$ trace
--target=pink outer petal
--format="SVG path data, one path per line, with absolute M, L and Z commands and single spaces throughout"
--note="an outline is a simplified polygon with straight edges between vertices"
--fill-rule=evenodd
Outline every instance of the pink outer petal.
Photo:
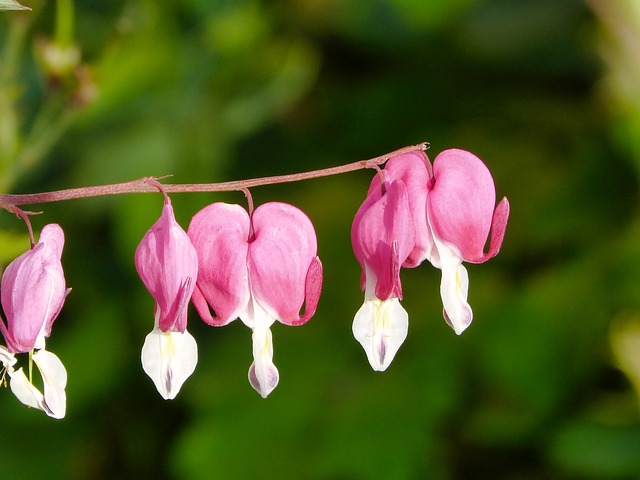
M 58 316 L 63 306 L 66 296 L 71 292 L 71 288 L 67 288 L 61 261 L 65 239 L 63 229 L 57 224 L 48 224 L 43 227 L 40 237 L 40 242 L 45 243 L 51 252 L 51 260 L 53 267 L 53 273 L 55 277 L 55 282 L 57 285 L 52 307 L 55 310 L 48 317 L 45 326 L 45 337 L 49 337 L 51 333 L 53 323 Z M 63 289 L 63 293 L 59 294 L 61 289 Z
M 199 268 L 197 284 L 192 297 L 192 301 L 203 320 L 210 325 L 219 326 L 225 325 L 236 318 L 247 306 L 250 296 L 247 268 L 248 239 L 249 231 L 249 216 L 242 207 L 218 202 L 205 207 L 193 217 L 187 232 L 197 252 Z M 209 307 L 214 310 L 213 315 Z
M 61 227 L 57 224 L 48 224 L 43 227 L 38 243 L 46 243 L 50 249 L 52 257 L 56 257 L 59 261 L 61 258 L 65 241 L 64 233 Z
M 184 332 L 187 322 L 187 312 L 188 302 L 193 292 L 198 273 L 198 261 L 196 251 L 186 233 L 176 221 L 171 204 L 167 203 L 163 208 L 161 216 L 145 235 L 136 250 L 135 259 L 136 268 L 143 282 L 155 300 L 160 311 L 158 325 L 163 332 Z
M 272 202 L 260 206 L 254 211 L 252 219 L 255 238 L 249 245 L 248 266 L 252 292 L 256 301 L 266 309 L 268 313 L 283 323 L 290 325 L 298 325 L 306 322 L 314 313 L 319 299 L 322 279 L 322 267 L 317 255 L 317 243 L 315 231 L 309 218 L 298 208 L 284 203 Z M 306 313 L 301 317 L 299 313 L 306 299 Z
M 364 291 L 366 284 L 366 268 L 365 261 L 371 254 L 369 250 L 365 245 L 365 234 L 364 230 L 363 217 L 373 216 L 373 213 L 369 211 L 375 203 L 379 201 L 382 197 L 382 192 L 385 188 L 381 182 L 380 175 L 375 175 L 372 181 L 366 197 L 356 213 L 352 225 L 351 234 L 352 246 L 355 256 L 361 267 L 362 271 L 360 282 L 360 288 Z
M 510 205 L 506 197 L 503 197 L 495 209 L 492 220 L 491 233 L 491 238 L 489 252 L 485 254 L 478 260 L 468 260 L 473 263 L 481 263 L 486 261 L 495 256 L 499 253 L 504 237 L 510 212 Z
M 486 261 L 497 253 L 501 244 L 508 217 L 508 202 L 504 199 L 494 217 L 495 197 L 495 189 L 493 179 L 488 169 L 478 157 L 464 150 L 453 149 L 444 151 L 437 156 L 434 162 L 434 185 L 428 196 L 428 219 L 434 233 L 441 241 L 454 247 L 465 261 L 479 263 Z M 494 237 L 492 241 L 489 254 L 482 252 L 493 223 Z
M 386 187 L 385 195 L 381 196 L 373 192 L 369 195 L 356 214 L 352 227 L 352 243 L 355 255 L 361 265 L 364 273 L 368 269 L 375 277 L 375 296 L 382 301 L 391 297 L 402 298 L 402 292 L 399 274 L 401 265 L 407 258 L 413 249 L 414 245 L 415 231 L 413 224 L 405 184 L 400 181 L 395 181 Z
M 295 318 L 284 321 L 287 324 L 291 326 L 297 326 L 305 323 L 314 315 L 318 305 L 321 292 L 323 275 L 323 268 L 320 259 L 316 256 L 311 262 L 305 280 L 305 310 L 304 314 Z
M 9 350 L 13 352 L 26 352 L 35 347 L 40 332 L 44 330 L 44 336 L 49 337 L 53 323 L 60 311 L 68 292 L 60 259 L 64 242 L 64 233 L 58 224 L 49 224 L 43 228 L 39 242 L 30 250 L 21 255 L 7 266 L 2 278 L 0 295 L 7 322 L 6 329 L 3 323 L 0 329 L 5 337 Z
M 402 266 L 412 268 L 421 264 L 423 260 L 429 257 L 434 245 L 430 228 L 427 222 L 426 206 L 427 202 L 428 186 L 432 179 L 431 165 L 424 152 L 411 152 L 391 158 L 385 166 L 384 173 L 385 184 L 390 184 L 394 181 L 400 180 L 405 184 L 407 191 L 408 204 L 415 230 L 415 240 L 414 247 Z M 377 179 L 374 179 L 373 185 Z

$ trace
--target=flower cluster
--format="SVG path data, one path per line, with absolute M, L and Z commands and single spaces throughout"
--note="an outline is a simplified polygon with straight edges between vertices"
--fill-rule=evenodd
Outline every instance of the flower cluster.
M 273 362 L 273 347 L 270 327 L 277 320 L 288 325 L 302 325 L 314 315 L 319 300 L 322 281 L 322 266 L 317 254 L 317 239 L 311 222 L 302 211 L 288 204 L 274 202 L 265 204 L 248 213 L 242 206 L 215 202 L 194 215 L 186 233 L 176 222 L 167 194 L 161 217 L 144 236 L 136 252 L 135 263 L 141 278 L 156 302 L 154 330 L 147 336 L 142 352 L 143 367 L 165 399 L 172 399 L 195 368 L 197 361 L 197 345 L 186 329 L 187 305 L 191 299 L 202 319 L 209 325 L 222 326 L 238 318 L 252 330 L 253 361 L 248 374 L 250 385 L 265 398 L 278 385 L 279 373 Z M 304 304 L 304 314 L 299 314 Z
M 65 390 L 67 379 L 66 370 L 57 356 L 45 349 L 45 338 L 49 337 L 54 321 L 57 317 L 70 290 L 65 286 L 65 279 L 61 263 L 61 257 L 64 244 L 64 233 L 58 224 L 48 224 L 43 229 L 38 243 L 7 266 L 3 274 L 0 289 L 0 298 L 7 322 L 0 321 L 0 330 L 5 339 L 7 346 L 0 346 L 0 359 L 6 372 L 10 378 L 10 389 L 23 404 L 43 411 L 53 418 L 63 418 L 66 410 L 66 397 Z M 35 363 L 42 377 L 44 388 L 44 394 L 33 385 L 31 375 L 32 362 Z M 17 361 L 15 354 L 29 353 L 29 379 L 25 374 L 22 367 L 15 369 Z
M 365 301 L 355 316 L 353 327 L 354 336 L 361 343 L 374 370 L 383 371 L 388 367 L 407 335 L 409 316 L 400 304 L 402 297 L 400 271 L 402 267 L 413 268 L 427 260 L 442 272 L 440 291 L 444 308 L 444 320 L 460 335 L 472 322 L 472 310 L 467 302 L 468 276 L 462 262 L 483 263 L 496 255 L 501 247 L 509 214 L 509 201 L 504 197 L 497 206 L 493 179 L 488 169 L 478 157 L 464 150 L 452 149 L 441 152 L 436 158 L 432 167 L 424 152 L 410 152 L 390 158 L 383 170 L 372 181 L 366 198 L 356 214 L 352 227 L 352 243 L 356 257 L 362 268 L 361 287 L 365 292 Z M 491 240 L 488 253 L 483 252 L 491 229 Z
M 265 399 L 279 383 L 279 373 L 274 363 L 271 327 L 276 321 L 292 326 L 303 325 L 315 314 L 322 287 L 323 268 L 317 253 L 317 238 L 311 221 L 300 209 L 288 204 L 270 201 L 254 210 L 249 192 L 245 190 L 250 208 L 218 202 L 207 206 L 194 215 L 186 231 L 177 223 L 172 205 L 164 187 L 152 178 L 146 182 L 163 192 L 164 204 L 160 217 L 144 235 L 135 252 L 135 265 L 141 280 L 155 301 L 153 330 L 146 336 L 141 353 L 142 367 L 164 399 L 174 399 L 197 365 L 198 351 L 195 339 L 187 330 L 187 315 L 190 302 L 207 325 L 223 326 L 238 318 L 252 330 L 252 363 L 248 371 L 249 384 Z M 402 296 L 400 269 L 417 267 L 426 260 L 442 271 L 441 290 L 445 321 L 460 335 L 472 322 L 472 310 L 467 302 L 468 274 L 461 262 L 482 263 L 499 253 L 509 214 L 509 203 L 505 197 L 495 206 L 495 187 L 489 170 L 474 154 L 461 150 L 447 150 L 437 155 L 432 166 L 421 148 L 393 156 L 373 179 L 365 199 L 354 218 L 351 235 L 355 255 L 362 268 L 361 286 L 366 298 L 353 321 L 353 335 L 361 343 L 374 370 L 383 371 L 389 366 L 408 333 L 408 315 L 400 303 Z M 0 330 L 7 344 L 0 347 L 0 361 L 13 393 L 23 403 L 57 419 L 65 416 L 67 372 L 59 359 L 44 346 L 68 293 L 61 263 L 64 234 L 59 224 L 47 224 L 42 230 L 39 241 L 5 268 L 0 287 L 0 298 L 7 324 L 0 317 Z M 32 383 L 33 362 L 41 374 L 44 394 Z M 28 377 L 17 364 L 20 353 L 29 353 Z M 489 251 L 483 252 L 491 231 Z M 27 215 L 16 210 L 28 224 Z

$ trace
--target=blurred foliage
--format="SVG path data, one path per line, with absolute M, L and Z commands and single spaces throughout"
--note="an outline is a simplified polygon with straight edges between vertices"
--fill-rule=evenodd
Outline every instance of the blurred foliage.
M 483 158 L 494 174 L 498 196 L 508 195 L 513 210 L 502 252 L 488 264 L 468 266 L 475 324 L 459 338 L 442 321 L 438 271 L 426 265 L 403 272 L 404 306 L 410 315 L 410 334 L 387 373 L 374 373 L 351 333 L 351 322 L 363 299 L 358 287 L 360 271 L 350 248 L 350 224 L 373 174 L 366 172 L 253 190 L 254 202 L 287 201 L 303 209 L 315 223 L 326 277 L 318 313 L 303 329 L 274 325 L 275 359 L 282 382 L 266 401 L 253 391 L 245 378 L 251 361 L 250 331 L 237 322 L 221 330 L 205 326 L 192 310 L 189 329 L 199 342 L 200 364 L 175 401 L 164 402 L 142 370 L 139 357 L 144 336 L 152 327 L 153 303 L 134 270 L 135 246 L 160 213 L 161 195 L 127 195 L 36 206 L 45 213 L 31 219 L 37 232 L 47 222 L 61 223 L 68 237 L 63 260 L 71 292 L 47 345 L 64 361 L 69 373 L 67 417 L 59 423 L 22 406 L 6 389 L 0 392 L 3 431 L 9 436 L 0 454 L 1 478 L 310 479 L 628 479 L 640 477 L 639 354 L 637 320 L 640 314 L 640 224 L 637 213 L 640 154 L 640 14 L 636 0 L 435 0 L 174 0 L 56 1 L 32 0 L 32 11 L 0 13 L 0 190 L 19 194 L 169 174 L 179 183 L 223 181 L 307 170 L 368 158 L 418 141 L 431 141 L 431 156 L 451 146 L 468 149 Z M 29 246 L 23 225 L 10 215 L 0 216 L 0 263 L 5 264 Z M 212 201 L 245 202 L 240 194 L 173 194 L 176 216 L 185 228 L 195 211 Z

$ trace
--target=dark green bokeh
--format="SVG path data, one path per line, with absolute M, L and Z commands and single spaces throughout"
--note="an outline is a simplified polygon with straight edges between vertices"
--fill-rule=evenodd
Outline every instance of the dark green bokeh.
M 64 361 L 69 374 L 67 417 L 59 422 L 23 407 L 6 388 L 0 391 L 4 445 L 0 452 L 0 478 L 311 479 L 627 479 L 640 477 L 640 434 L 637 399 L 626 376 L 616 368 L 609 339 L 610 322 L 633 317 L 640 308 L 640 254 L 637 213 L 640 130 L 634 122 L 634 103 L 612 78 L 628 58 L 619 52 L 610 65 L 602 62 L 598 52 L 616 53 L 615 35 L 606 30 L 607 2 L 590 1 L 598 17 L 579 0 L 292 0 L 288 1 L 194 0 L 160 1 L 77 2 L 75 13 L 75 39 L 89 68 L 98 95 L 82 108 L 75 107 L 69 126 L 35 168 L 21 172 L 10 193 L 33 192 L 172 174 L 176 183 L 225 181 L 321 168 L 368 158 L 408 145 L 430 141 L 430 157 L 453 146 L 474 152 L 491 168 L 499 197 L 507 195 L 513 209 L 501 255 L 483 265 L 468 265 L 474 324 L 458 338 L 442 319 L 438 270 L 426 265 L 403 272 L 404 305 L 410 316 L 410 334 L 387 373 L 374 373 L 350 331 L 353 316 L 362 303 L 359 268 L 350 248 L 350 225 L 373 173 L 366 171 L 292 184 L 252 189 L 255 204 L 278 199 L 302 208 L 315 224 L 325 273 L 323 295 L 316 316 L 302 328 L 273 325 L 275 359 L 282 381 L 266 401 L 253 391 L 245 377 L 251 361 L 250 331 L 238 321 L 221 330 L 205 326 L 191 310 L 189 329 L 199 342 L 198 368 L 174 401 L 163 401 L 140 367 L 140 347 L 153 322 L 153 302 L 135 273 L 133 258 L 136 245 L 161 211 L 161 195 L 125 195 L 43 205 L 44 215 L 31 218 L 37 231 L 48 222 L 60 222 L 68 236 L 63 261 L 71 292 L 47 345 Z M 33 59 L 30 43 L 54 30 L 55 3 L 32 5 L 34 13 L 1 12 L 0 39 L 6 45 L 11 24 L 18 16 L 35 15 L 20 65 L 20 114 L 26 130 L 49 97 L 66 85 L 47 85 Z M 185 228 L 196 210 L 213 201 L 244 202 L 243 194 L 173 194 L 176 216 Z M 28 245 L 21 224 L 4 214 L 0 239 L 4 265 Z

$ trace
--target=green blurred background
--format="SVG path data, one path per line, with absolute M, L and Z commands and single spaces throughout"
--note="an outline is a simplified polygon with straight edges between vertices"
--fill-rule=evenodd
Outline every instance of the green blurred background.
M 326 276 L 317 315 L 304 327 L 273 326 L 275 361 L 282 375 L 278 388 L 264 401 L 246 381 L 251 358 L 250 331 L 238 321 L 223 329 L 207 327 L 191 309 L 189 328 L 199 343 L 199 365 L 175 401 L 163 401 L 140 367 L 140 347 L 153 322 L 153 302 L 134 271 L 135 246 L 161 212 L 160 194 L 122 195 L 33 206 L 45 213 L 32 219 L 36 232 L 49 222 L 61 223 L 68 237 L 63 260 L 71 292 L 47 345 L 69 369 L 67 418 L 58 422 L 21 405 L 7 388 L 0 391 L 0 478 L 153 479 L 626 479 L 640 478 L 640 222 L 637 215 L 640 166 L 640 3 L 635 0 L 232 0 L 87 0 L 31 1 L 32 12 L 0 12 L 0 184 L 4 193 L 28 193 L 172 174 L 176 183 L 225 181 L 323 168 L 373 157 L 406 145 L 430 141 L 430 157 L 449 147 L 469 149 L 485 161 L 494 175 L 498 195 L 510 198 L 512 213 L 501 255 L 483 265 L 468 265 L 474 323 L 460 338 L 443 322 L 438 287 L 441 272 L 427 265 L 403 272 L 404 306 L 410 315 L 410 334 L 387 373 L 373 373 L 351 331 L 352 318 L 364 299 L 358 287 L 360 271 L 350 246 L 350 224 L 371 180 L 371 171 L 251 190 L 256 204 L 278 199 L 301 207 L 315 223 Z M 10 214 L 0 215 L 0 262 L 4 266 L 28 247 L 25 226 Z M 245 202 L 242 193 L 172 195 L 177 217 L 185 229 L 197 210 L 213 201 Z

